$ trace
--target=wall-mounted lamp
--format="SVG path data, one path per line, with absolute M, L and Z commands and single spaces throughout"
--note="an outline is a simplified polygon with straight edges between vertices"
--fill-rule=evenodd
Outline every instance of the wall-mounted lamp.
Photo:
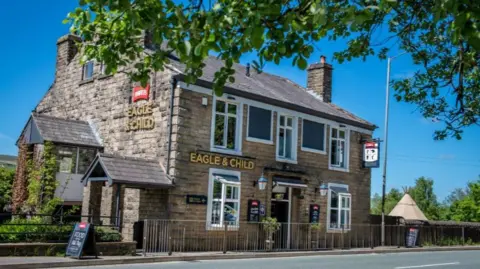
M 208 104 L 208 98 L 206 97 L 202 97 L 202 106 L 207 106 Z
M 327 195 L 328 191 L 328 187 L 327 184 L 322 183 L 319 188 L 316 188 L 316 192 L 319 191 L 321 196 L 322 196 L 322 197 Z
M 268 180 L 269 179 L 265 178 L 263 171 L 261 177 L 257 180 L 259 181 L 254 181 L 254 188 L 258 183 L 258 187 L 260 191 L 261 191 L 265 190 L 268 182 Z

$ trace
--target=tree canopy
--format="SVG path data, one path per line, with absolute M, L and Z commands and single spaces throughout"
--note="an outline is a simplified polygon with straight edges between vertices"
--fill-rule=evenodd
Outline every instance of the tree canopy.
M 375 55 L 384 59 L 392 48 L 408 53 L 419 68 L 413 77 L 398 80 L 393 83 L 397 100 L 416 104 L 424 117 L 444 122 L 443 128 L 435 132 L 435 139 L 443 139 L 450 136 L 460 139 L 464 127 L 479 124 L 480 108 L 479 66 L 480 58 L 480 1 L 458 0 L 370 0 L 354 1 L 304 0 L 300 1 L 282 0 L 227 0 L 209 1 L 210 5 L 201 0 L 182 1 L 162 0 L 80 0 L 78 9 L 68 14 L 66 21 L 72 24 L 71 30 L 83 38 L 83 60 L 94 59 L 106 63 L 106 73 L 114 73 L 122 70 L 129 73 L 135 81 L 146 83 L 152 71 L 162 70 L 168 61 L 168 54 L 175 53 L 186 66 L 187 81 L 193 82 L 202 75 L 203 61 L 209 54 L 214 53 L 225 63 L 224 67 L 217 71 L 213 82 L 216 94 L 221 94 L 224 83 L 234 81 L 232 65 L 245 53 L 256 53 L 258 60 L 253 62 L 253 67 L 259 71 L 269 62 L 279 63 L 281 59 L 291 59 L 292 65 L 302 69 L 307 68 L 307 61 L 319 40 L 346 40 L 347 46 L 333 54 L 338 62 Z M 150 32 L 154 44 L 168 43 L 168 47 L 146 52 L 141 41 L 143 31 Z M 135 67 L 127 70 L 126 65 Z M 378 36 L 386 36 L 379 40 Z
M 12 191 L 12 186 L 15 175 L 15 169 L 11 168 L 8 168 L 0 167 L 0 213 L 3 212 L 4 207 L 9 204 L 11 203 Z

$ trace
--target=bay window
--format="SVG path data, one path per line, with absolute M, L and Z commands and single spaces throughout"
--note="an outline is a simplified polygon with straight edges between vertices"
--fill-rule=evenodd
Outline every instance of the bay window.
M 339 229 L 348 230 L 351 228 L 351 195 L 348 191 L 348 186 L 339 184 L 329 184 L 328 197 L 327 227 L 331 230 Z
M 226 222 L 229 226 L 238 227 L 239 223 L 240 197 L 240 176 L 239 172 L 218 170 L 219 169 L 211 169 L 209 183 L 209 191 L 207 215 L 207 229 L 213 227 L 222 227 Z
M 330 157 L 329 159 L 330 169 L 348 171 L 348 151 L 349 147 L 348 142 L 348 134 L 347 130 L 332 127 L 330 134 Z
M 278 119 L 277 138 L 277 161 L 296 161 L 296 151 L 297 145 L 296 140 L 296 119 L 293 117 L 283 115 L 279 115 Z
M 241 109 L 239 104 L 232 103 L 221 100 L 216 100 L 214 103 L 214 108 L 212 128 L 212 150 L 217 150 L 236 151 L 240 151 L 241 115 Z

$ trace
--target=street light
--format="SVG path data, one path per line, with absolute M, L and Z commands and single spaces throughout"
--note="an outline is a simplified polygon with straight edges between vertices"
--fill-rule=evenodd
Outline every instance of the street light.
M 386 91 L 385 115 L 384 132 L 384 160 L 383 171 L 382 194 L 382 202 L 381 225 L 381 245 L 385 247 L 385 204 L 386 184 L 387 162 L 388 135 L 388 129 L 389 107 L 389 89 L 390 75 L 391 61 L 394 59 L 406 54 L 406 52 L 404 52 L 395 56 L 387 58 L 387 68 Z

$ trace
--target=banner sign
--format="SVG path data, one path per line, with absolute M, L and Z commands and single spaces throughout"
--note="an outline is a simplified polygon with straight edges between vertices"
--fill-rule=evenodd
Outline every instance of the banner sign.
M 134 103 L 140 100 L 148 100 L 149 98 L 150 85 L 148 83 L 147 85 L 144 89 L 142 86 L 137 86 L 133 88 L 132 98 L 132 102 L 134 102 Z
M 242 169 L 251 170 L 255 168 L 255 163 L 251 160 L 249 160 L 233 156 L 223 156 L 212 153 L 204 153 L 190 152 L 190 162 L 195 163 L 214 165 Z
M 380 154 L 379 143 L 375 141 L 369 141 L 364 143 L 363 148 L 363 167 L 366 168 L 378 168 L 380 165 L 380 157 L 379 159 Z
M 248 213 L 247 217 L 249 222 L 259 222 L 260 220 L 259 215 L 260 217 L 259 211 L 260 201 L 256 200 L 248 200 Z

